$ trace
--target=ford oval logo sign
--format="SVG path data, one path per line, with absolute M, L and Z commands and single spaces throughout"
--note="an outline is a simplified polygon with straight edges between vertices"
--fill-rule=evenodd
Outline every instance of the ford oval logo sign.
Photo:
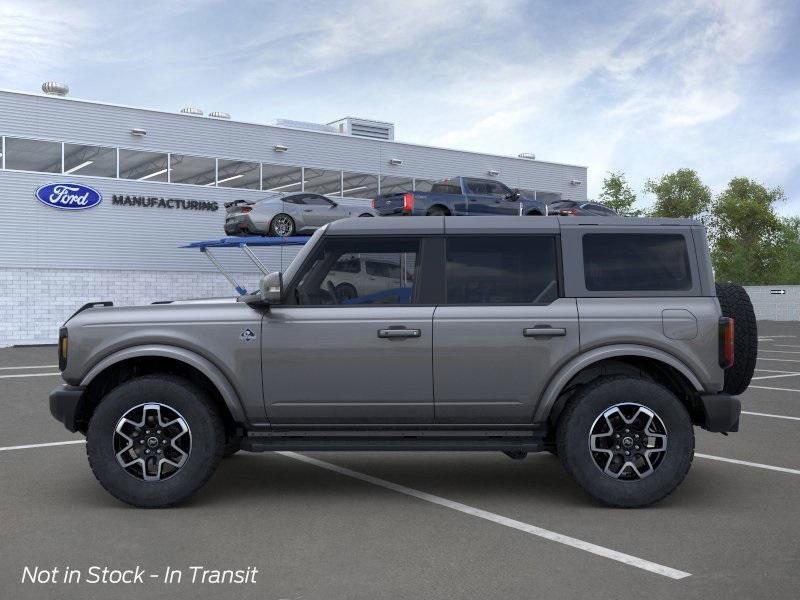
M 97 191 L 87 186 L 71 183 L 47 184 L 38 188 L 35 193 L 36 198 L 45 205 L 64 210 L 77 210 L 91 208 L 101 203 L 102 199 L 102 195 Z

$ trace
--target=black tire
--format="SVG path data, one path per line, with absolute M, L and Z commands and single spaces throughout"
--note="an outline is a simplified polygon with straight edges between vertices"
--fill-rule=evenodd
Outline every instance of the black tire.
M 646 506 L 661 500 L 675 490 L 687 474 L 694 456 L 694 433 L 690 417 L 685 407 L 670 390 L 648 379 L 625 376 L 601 377 L 588 384 L 571 399 L 561 414 L 557 427 L 557 454 L 566 470 L 589 495 L 609 506 L 630 508 Z M 665 427 L 664 452 L 653 457 L 655 466 L 647 476 L 625 480 L 607 475 L 598 464 L 607 455 L 590 451 L 592 427 L 599 423 L 604 412 L 617 406 L 627 410 L 634 404 L 654 412 Z M 617 470 L 633 475 L 633 471 L 626 466 Z M 638 443 L 625 433 L 622 441 L 630 440 L 631 444 Z M 629 460 L 621 456 L 620 461 Z
M 432 206 L 426 213 L 427 216 L 447 216 L 450 214 L 448 210 L 443 207 L 439 206 Z
M 364 214 L 359 215 L 359 217 L 373 217 L 374 215 L 368 213 L 364 213 Z
M 291 237 L 296 231 L 296 226 L 292 217 L 284 213 L 279 213 L 272 218 L 269 229 L 269 235 L 276 237 Z M 280 233 L 276 230 L 276 225 L 284 220 L 288 220 L 288 232 Z
M 758 349 L 758 338 L 757 323 L 753 307 L 749 296 L 742 286 L 731 283 L 716 283 L 716 293 L 723 315 L 734 319 L 734 365 L 726 370 L 723 391 L 732 395 L 738 395 L 743 393 L 749 385 L 755 369 Z
M 226 442 L 223 454 L 223 458 L 227 458 L 237 453 L 241 450 L 241 444 L 242 440 L 240 436 L 236 435 L 232 435 L 228 437 Z
M 348 283 L 341 283 L 335 287 L 335 293 L 337 301 L 340 303 L 344 301 L 353 299 L 358 297 L 358 291 L 352 284 Z
M 93 414 L 88 427 L 86 448 L 90 466 L 96 478 L 107 491 L 120 500 L 137 507 L 156 508 L 171 506 L 182 502 L 200 488 L 213 474 L 225 450 L 225 427 L 217 408 L 205 393 L 185 379 L 168 375 L 148 375 L 129 380 L 110 391 L 101 401 Z M 125 470 L 117 460 L 114 444 L 116 427 L 121 418 L 144 403 L 156 403 L 178 412 L 190 429 L 191 448 L 183 465 L 167 478 L 153 481 L 146 481 Z

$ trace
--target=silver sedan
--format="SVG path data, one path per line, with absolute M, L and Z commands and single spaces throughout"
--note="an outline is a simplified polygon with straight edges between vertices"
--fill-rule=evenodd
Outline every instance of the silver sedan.
M 240 200 L 226 204 L 225 235 L 266 235 L 284 237 L 300 234 L 309 234 L 326 224 L 339 219 L 351 217 L 371 217 L 376 216 L 374 209 L 366 205 L 352 205 L 340 203 L 320 194 L 301 192 L 298 193 L 276 194 L 253 202 Z

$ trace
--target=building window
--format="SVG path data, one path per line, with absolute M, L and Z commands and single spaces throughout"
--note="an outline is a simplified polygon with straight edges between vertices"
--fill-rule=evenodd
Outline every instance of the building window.
M 319 169 L 305 168 L 304 182 L 304 191 L 326 195 L 341 196 L 341 171 L 335 171 Z
M 344 172 L 343 175 L 343 186 L 342 195 L 346 197 L 359 198 L 375 198 L 378 194 L 378 177 L 374 175 Z
M 187 155 L 170 154 L 170 182 L 199 185 L 214 185 L 216 173 L 216 161 L 212 158 L 191 156 Z
M 297 192 L 302 190 L 302 169 L 298 167 L 266 164 L 262 164 L 262 190 L 266 191 L 281 192 Z
M 168 154 L 162 153 L 119 149 L 119 177 L 124 179 L 139 180 L 143 180 L 155 182 L 168 182 Z
M 7 137 L 5 137 L 5 169 L 21 170 L 51 173 L 61 173 L 62 161 L 62 143 L 54 142 Z
M 64 148 L 64 174 L 86 175 L 117 178 L 117 148 L 71 144 L 65 143 Z
M 392 194 L 409 192 L 413 191 L 413 178 L 408 177 L 386 176 L 382 176 L 380 179 L 380 194 Z
M 217 185 L 221 187 L 252 189 L 258 190 L 260 187 L 260 167 L 259 163 L 219 159 L 218 166 Z
M 435 182 L 434 180 L 416 178 L 414 181 L 414 191 L 425 192 L 430 192 Z

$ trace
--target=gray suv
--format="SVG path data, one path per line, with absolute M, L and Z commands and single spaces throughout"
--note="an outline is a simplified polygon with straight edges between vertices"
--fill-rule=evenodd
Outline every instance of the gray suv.
M 757 335 L 752 307 L 741 286 L 714 283 L 704 228 L 693 221 L 582 217 L 437 217 L 398 219 L 345 219 L 317 230 L 285 272 L 264 276 L 258 293 L 229 302 L 171 302 L 126 308 L 92 303 L 70 318 L 60 330 L 59 360 L 65 385 L 50 394 L 50 410 L 69 430 L 86 433 L 89 464 L 100 483 L 115 497 L 139 507 L 161 507 L 182 502 L 210 478 L 222 458 L 237 451 L 407 450 L 502 451 L 515 460 L 543 450 L 557 454 L 566 470 L 589 495 L 610 506 L 647 506 L 671 493 L 687 474 L 694 454 L 694 426 L 722 433 L 738 430 L 740 404 L 735 395 L 746 390 L 754 369 Z M 364 286 L 364 270 L 349 267 L 374 262 L 387 271 Z

